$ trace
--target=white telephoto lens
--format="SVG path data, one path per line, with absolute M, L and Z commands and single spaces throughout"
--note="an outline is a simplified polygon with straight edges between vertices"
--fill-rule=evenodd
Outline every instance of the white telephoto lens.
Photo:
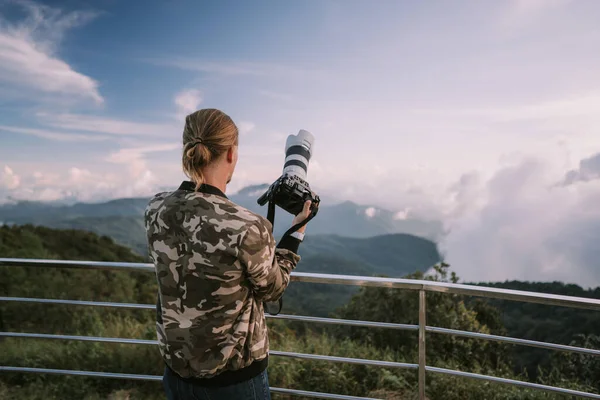
M 305 180 L 309 163 L 311 157 L 314 141 L 314 136 L 308 131 L 301 129 L 297 135 L 289 135 L 286 142 L 285 153 L 285 161 L 282 174 L 295 175 Z

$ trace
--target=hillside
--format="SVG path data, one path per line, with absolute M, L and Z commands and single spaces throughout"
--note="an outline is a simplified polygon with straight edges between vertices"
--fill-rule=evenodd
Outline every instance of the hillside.
M 573 340 L 577 339 L 577 335 L 588 335 L 600 333 L 600 314 L 592 311 L 562 307 L 557 307 L 531 303 L 522 303 L 492 299 L 485 299 L 486 303 L 498 309 L 504 326 L 511 336 L 533 340 L 564 344 L 568 344 Z M 503 282 L 495 282 L 479 283 L 477 285 L 501 288 L 537 292 L 562 295 L 600 299 L 600 287 L 586 290 L 576 284 L 566 284 L 562 282 L 538 282 L 507 281 Z M 519 370 L 525 368 L 531 376 L 537 376 L 537 366 L 548 366 L 551 361 L 551 353 L 545 350 L 528 347 L 514 349 L 515 368 Z
M 440 255 L 435 243 L 429 240 L 406 234 L 396 234 L 384 235 L 368 238 L 352 238 L 335 235 L 312 235 L 307 236 L 299 251 L 303 259 L 301 270 L 307 272 L 323 272 L 353 274 L 379 274 L 396 277 L 419 270 L 424 271 L 434 264 L 440 261 Z M 131 248 L 139 255 L 145 255 L 146 245 L 145 232 L 142 219 L 135 217 L 96 217 L 92 218 L 76 218 L 66 221 L 48 222 L 49 227 L 61 229 L 77 229 L 90 231 L 100 235 L 109 236 L 118 243 Z M 320 262 L 314 262 L 315 257 L 325 256 L 344 259 L 354 264 L 351 266 L 338 266 L 331 264 L 323 270 Z
M 40 224 L 48 227 L 60 229 L 72 229 L 89 231 L 99 235 L 111 237 L 114 241 L 122 245 L 129 247 L 139 255 L 145 257 L 147 256 L 147 242 L 144 225 L 143 218 L 136 216 L 99 216 L 97 217 L 75 217 L 71 219 L 60 219 L 54 220 L 50 219 L 45 222 L 40 222 Z
M 142 303 L 153 304 L 156 299 L 156 282 L 152 274 L 141 272 L 106 271 L 2 266 L 0 270 L 0 290 L 3 295 Z M 157 348 L 149 346 L 6 338 L 0 341 L 0 365 L 6 365 L 145 374 L 162 374 L 162 364 Z M 40 304 L 0 303 L 0 330 L 11 331 L 155 339 L 153 312 L 147 311 Z M 272 386 L 390 399 L 414 399 L 416 380 L 414 372 L 402 369 L 295 360 L 273 357 L 268 369 Z M 323 326 L 268 320 L 272 349 L 277 350 L 414 363 L 416 359 L 416 337 L 413 333 L 374 329 Z M 52 258 L 115 261 L 141 261 L 140 257 L 106 237 L 74 230 L 60 230 L 29 226 L 2 226 L 0 230 L 0 257 Z M 2 373 L 0 377 L 0 398 L 16 398 L 28 400 L 67 399 L 164 399 L 159 383 L 49 375 Z M 302 308 L 341 305 L 338 315 L 345 318 L 407 323 L 417 323 L 415 292 L 364 287 L 345 304 L 340 304 L 341 286 L 332 285 L 307 291 L 294 281 L 286 293 L 284 305 Z M 526 376 L 512 371 L 513 360 L 508 346 L 492 342 L 432 335 L 428 339 L 428 363 L 436 366 L 515 379 L 532 380 Z M 500 311 L 492 305 L 464 303 L 460 297 L 436 293 L 428 297 L 428 325 L 487 332 L 504 331 Z M 487 398 L 492 400 L 559 399 L 563 397 L 542 392 L 438 375 L 428 376 L 428 396 L 450 400 Z M 600 388 L 598 377 L 600 363 L 588 356 L 566 358 L 558 354 L 535 382 L 597 392 Z M 553 321 L 571 332 L 562 339 L 579 345 L 600 346 L 600 338 L 593 334 L 578 339 L 578 325 L 566 314 L 557 314 Z M 364 266 L 329 255 L 305 255 L 313 259 L 312 268 L 338 268 L 362 274 Z M 540 317 L 526 307 L 521 307 L 521 322 L 530 321 L 533 327 Z M 445 280 L 446 271 L 436 267 L 436 276 L 424 276 L 420 271 L 406 277 Z M 590 315 L 590 327 L 597 326 L 598 315 Z M 557 338 L 550 336 L 547 340 L 557 342 Z M 516 334 L 508 328 L 508 335 Z
M 84 217 L 130 216 L 136 216 L 143 215 L 143 212 L 148 202 L 148 199 L 142 198 L 124 198 L 98 203 L 77 203 L 70 205 L 65 205 L 53 203 L 26 201 L 21 201 L 0 205 L 0 221 L 9 222 L 20 224 L 38 221 L 69 219 Z
M 424 272 L 439 261 L 441 257 L 435 243 L 425 239 L 405 234 L 392 234 L 363 239 L 349 238 L 333 235 L 309 235 L 298 251 L 302 259 L 296 270 L 302 272 L 309 272 L 354 275 L 383 275 L 393 277 L 398 277 L 418 271 Z M 347 301 L 358 289 L 347 286 L 310 284 L 300 283 L 287 293 L 285 310 L 324 316 Z M 96 233 L 105 237 L 111 236 L 116 242 L 130 247 L 138 252 L 146 248 L 145 231 L 142 223 L 138 218 L 128 217 L 99 217 L 82 219 L 76 218 L 67 222 L 50 223 L 57 228 L 75 228 Z M 317 297 L 323 301 L 308 301 L 308 297 Z M 69 259 L 78 259 L 78 257 L 65 257 Z M 137 257 L 141 260 L 149 261 L 145 258 Z
M 68 229 L 60 230 L 46 227 L 29 225 L 19 226 L 5 226 L 0 226 L 0 257 L 82 260 L 136 262 L 142 262 L 143 258 L 136 254 L 130 249 L 117 244 L 110 237 L 97 235 L 93 233 L 80 230 Z
M 19 268 L 0 268 L 0 293 L 14 292 L 24 296 L 38 297 L 47 292 L 47 288 L 35 286 L 35 281 L 45 281 L 49 287 L 55 285 L 56 291 L 51 293 L 51 297 L 64 297 L 68 289 L 79 299 L 111 299 L 115 301 L 128 301 L 151 302 L 155 301 L 154 277 L 150 274 L 141 272 L 130 273 L 92 270 L 41 268 L 37 267 Z M 26 225 L 24 226 L 0 226 L 0 257 L 103 261 L 140 262 L 145 261 L 129 249 L 115 243 L 111 238 L 77 230 L 62 230 Z M 71 280 L 76 278 L 77 282 Z
M 425 239 L 403 234 L 397 234 L 365 239 L 346 238 L 332 235 L 320 235 L 308 237 L 299 250 L 302 259 L 296 271 L 356 275 L 384 275 L 398 277 L 417 271 L 424 272 L 441 259 L 435 243 Z M 147 260 L 116 244 L 107 236 L 97 236 L 91 233 L 71 229 L 59 230 L 29 225 L 23 226 L 2 227 L 3 236 L 0 240 L 0 257 L 9 257 L 17 251 L 21 254 L 35 254 L 35 258 L 85 259 L 86 255 L 92 260 L 132 260 L 143 261 Z M 324 316 L 343 304 L 356 292 L 357 288 L 346 286 L 299 283 L 289 290 L 285 297 L 285 312 L 293 312 Z M 137 218 L 132 220 L 128 217 L 101 218 L 100 216 L 90 228 L 100 234 L 109 231 L 116 235 L 115 240 L 122 243 L 129 241 L 135 249 L 135 243 L 145 243 L 145 235 L 143 227 Z M 73 238 L 80 235 L 87 247 L 81 248 Z M 17 244 L 22 242 L 25 247 L 20 250 Z M 79 226 L 77 218 L 72 221 L 75 226 Z M 84 230 L 89 229 L 87 225 L 79 227 Z M 14 244 L 2 246 L 2 242 Z M 31 240 L 25 240 L 31 235 Z M 132 233 L 137 232 L 137 237 Z
M 307 260 L 315 256 L 327 255 L 328 257 L 345 259 L 359 265 L 364 266 L 360 273 L 384 275 L 392 277 L 399 277 L 417 271 L 425 271 L 442 260 L 435 243 L 426 239 L 406 234 L 390 234 L 366 238 L 353 238 L 336 235 L 307 235 L 298 253 Z M 327 268 L 327 273 L 354 274 L 352 270 L 333 266 Z M 320 272 L 320 269 L 308 265 L 302 270 L 313 272 Z

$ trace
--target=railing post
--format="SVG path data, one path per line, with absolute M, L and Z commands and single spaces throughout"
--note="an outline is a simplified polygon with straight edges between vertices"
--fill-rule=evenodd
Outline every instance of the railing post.
M 426 330 L 426 292 L 422 288 L 419 292 L 419 324 L 418 347 L 419 356 L 418 363 L 418 374 L 419 396 L 419 400 L 425 400 L 426 374 L 425 365 L 426 367 L 426 342 L 425 338 Z

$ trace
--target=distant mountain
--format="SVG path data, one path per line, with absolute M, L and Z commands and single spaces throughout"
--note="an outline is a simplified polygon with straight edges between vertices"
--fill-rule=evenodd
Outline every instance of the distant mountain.
M 141 249 L 135 238 L 140 236 L 134 232 L 129 233 L 126 228 L 117 228 L 119 223 L 130 223 L 141 217 L 148 202 L 148 198 L 126 198 L 97 203 L 77 203 L 70 205 L 51 204 L 38 202 L 21 201 L 0 206 L 0 221 L 7 224 L 24 224 L 29 223 L 53 227 L 86 229 L 113 237 L 121 243 L 133 246 L 137 250 Z M 391 211 L 371 206 L 361 205 L 349 201 L 331 205 L 324 201 L 316 218 L 310 222 L 307 232 L 311 234 L 333 234 L 347 237 L 364 238 L 391 233 L 405 233 L 427 238 L 436 241 L 442 236 L 443 228 L 440 221 L 407 218 Z M 255 200 L 267 189 L 267 184 L 246 187 L 238 192 L 229 196 L 232 201 L 266 217 L 267 207 L 260 207 Z M 293 216 L 277 207 L 275 222 L 275 235 L 279 236 L 290 226 Z M 140 222 L 135 222 L 131 229 L 139 231 Z M 114 227 L 118 232 L 106 231 L 106 226 Z M 109 218 L 105 222 L 99 218 Z
M 321 235 L 307 236 L 299 251 L 301 260 L 296 269 L 299 272 L 307 272 L 365 276 L 382 275 L 399 278 L 418 271 L 425 272 L 441 260 L 436 244 L 429 240 L 406 234 L 392 234 L 366 238 L 350 238 L 333 235 Z M 358 287 L 343 285 L 294 282 L 286 291 L 284 302 L 284 313 L 290 312 L 317 316 L 327 316 L 335 309 L 347 303 L 354 294 L 358 292 Z
M 311 221 L 308 229 L 311 234 L 335 234 L 350 237 L 364 238 L 378 235 L 396 233 L 405 233 L 427 238 L 436 241 L 443 235 L 443 227 L 441 221 L 407 218 L 401 213 L 397 213 L 373 206 L 365 205 L 360 205 L 350 201 L 328 205 L 326 199 L 322 199 L 322 204 L 316 217 Z M 268 206 L 260 207 L 256 201 L 259 196 L 267 190 L 268 184 L 246 187 L 230 197 L 235 202 L 253 211 L 266 216 Z M 275 219 L 275 235 L 282 235 L 291 224 L 293 216 L 277 207 Z
M 116 243 L 109 237 L 79 230 L 68 229 L 62 230 L 39 226 L 24 225 L 20 226 L 0 226 L 0 257 L 15 258 L 22 258 L 100 261 L 143 262 L 143 258 L 133 252 L 128 248 Z M 12 279 L 12 284 L 20 289 L 25 291 L 30 289 L 29 282 Z M 33 274 L 50 269 L 58 271 L 60 269 L 36 267 L 23 267 L 18 270 L 29 271 Z M 61 269 L 61 274 L 67 276 L 77 274 L 76 270 Z M 11 279 L 0 279 L 0 287 L 9 283 Z
M 8 204 L 0 205 L 0 220 L 5 222 L 18 224 L 31 223 L 41 224 L 50 221 L 66 220 L 70 219 L 90 217 L 139 216 L 143 215 L 144 210 L 148 202 L 147 198 L 123 198 L 100 203 L 77 203 L 70 205 L 64 205 L 52 203 L 23 201 Z
M 237 192 L 234 196 L 241 197 L 246 196 L 251 197 L 255 199 L 259 197 L 261 195 L 266 192 L 270 185 L 268 184 L 260 184 L 256 185 L 251 185 L 244 188 Z
M 322 272 L 361 275 L 370 275 L 374 273 L 397 277 L 419 270 L 424 271 L 439 261 L 441 257 L 435 243 L 430 240 L 406 234 L 398 234 L 380 235 L 368 238 L 354 238 L 335 235 L 317 234 L 307 236 L 299 251 L 300 255 L 307 262 L 302 262 L 301 270 L 307 272 Z M 53 228 L 83 230 L 110 237 L 118 243 L 126 246 L 143 256 L 147 255 L 147 247 L 144 226 L 141 217 L 108 217 L 73 218 L 68 220 L 50 221 L 45 225 Z M 334 262 L 326 262 L 329 260 L 345 260 L 344 266 L 340 267 Z
M 324 272 L 322 262 L 328 260 L 345 260 L 352 264 L 349 269 L 347 264 L 342 268 L 332 264 L 326 265 L 326 272 L 342 274 L 380 274 L 389 276 L 398 277 L 417 271 L 425 271 L 441 260 L 436 244 L 430 240 L 406 234 L 391 234 L 375 236 L 368 238 L 351 238 L 334 235 L 319 235 L 307 236 L 299 251 L 300 256 L 307 261 L 306 267 L 302 266 L 302 270 L 308 272 Z M 318 266 L 308 262 L 317 257 L 319 258 Z
M 130 248 L 140 255 L 145 257 L 147 254 L 147 244 L 143 219 L 138 216 L 99 216 L 97 217 L 76 217 L 69 219 L 64 219 L 50 220 L 35 225 L 40 225 L 60 229 L 74 229 L 92 232 L 100 235 L 104 235 L 110 237 L 118 243 Z

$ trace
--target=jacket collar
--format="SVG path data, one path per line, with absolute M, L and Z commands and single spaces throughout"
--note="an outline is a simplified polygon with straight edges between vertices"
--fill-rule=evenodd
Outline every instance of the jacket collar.
M 228 198 L 221 190 L 214 186 L 207 184 L 202 184 L 197 191 L 199 192 L 216 195 L 224 198 Z M 192 191 L 196 191 L 195 184 L 191 181 L 183 181 L 177 190 Z

